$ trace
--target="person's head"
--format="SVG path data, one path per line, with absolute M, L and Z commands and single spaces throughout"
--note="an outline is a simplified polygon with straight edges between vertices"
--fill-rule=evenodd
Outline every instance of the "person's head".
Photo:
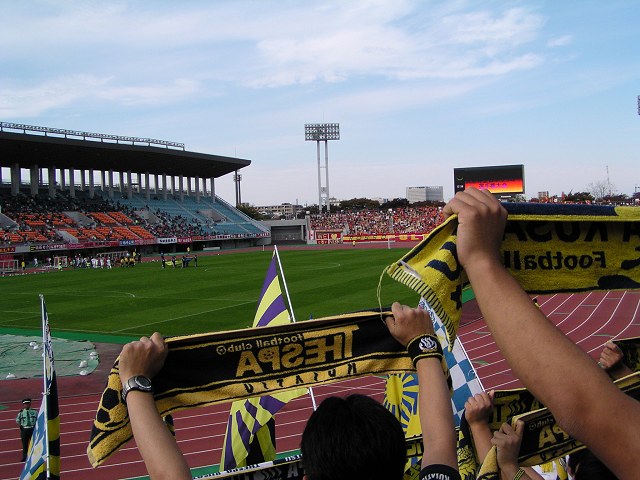
M 567 464 L 568 473 L 572 475 L 575 480 L 617 480 L 617 478 L 604 464 L 587 449 L 584 449 L 570 455 Z
M 27 408 L 26 409 L 30 408 L 31 404 L 31 399 L 27 398 L 26 398 L 22 400 L 22 402 L 23 408 Z
M 369 480 L 387 480 L 402 479 L 406 460 L 406 447 L 404 433 L 398 420 L 383 406 L 371 398 L 361 395 L 352 395 L 346 398 L 332 397 L 325 400 L 310 417 L 302 435 L 301 448 L 305 473 L 308 480 L 350 480 L 354 478 L 365 478 Z

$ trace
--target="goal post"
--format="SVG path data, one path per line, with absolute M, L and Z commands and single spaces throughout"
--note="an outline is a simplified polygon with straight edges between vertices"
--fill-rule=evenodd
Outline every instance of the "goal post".
M 18 260 L 12 259 L 10 260 L 0 260 L 0 274 L 10 273 L 14 273 L 18 271 Z
M 125 257 L 129 254 L 130 255 L 129 251 L 123 250 L 125 251 L 114 251 L 98 253 L 96 256 L 97 258 L 106 257 L 104 258 L 109 258 L 113 261 L 112 262 L 116 259 L 123 257 Z
M 53 268 L 64 268 L 68 267 L 68 257 L 66 256 L 55 256 L 53 262 Z

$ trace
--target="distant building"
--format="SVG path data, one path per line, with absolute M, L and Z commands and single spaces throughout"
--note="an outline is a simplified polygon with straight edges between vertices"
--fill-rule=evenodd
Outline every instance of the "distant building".
M 420 186 L 418 187 L 406 187 L 406 198 L 410 204 L 427 201 L 444 202 L 443 190 L 443 186 Z
M 539 191 L 538 194 L 538 200 L 544 201 L 548 199 L 549 199 L 550 195 L 549 196 L 549 191 Z
M 330 197 L 329 200 L 331 211 L 335 211 L 336 208 L 339 208 L 342 201 L 343 200 L 340 200 L 335 197 Z
M 262 214 L 269 216 L 273 218 L 292 219 L 296 218 L 297 212 L 305 208 L 301 205 L 296 205 L 288 203 L 284 203 L 280 205 L 262 206 L 255 206 L 256 210 Z

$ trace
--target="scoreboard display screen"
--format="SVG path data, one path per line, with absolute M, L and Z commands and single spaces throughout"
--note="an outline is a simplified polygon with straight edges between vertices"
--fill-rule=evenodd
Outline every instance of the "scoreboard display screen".
M 489 190 L 492 194 L 514 195 L 524 193 L 524 165 L 508 165 L 504 166 L 473 167 L 463 168 L 454 168 L 454 192 L 463 191 L 469 187 L 473 187 L 483 190 Z

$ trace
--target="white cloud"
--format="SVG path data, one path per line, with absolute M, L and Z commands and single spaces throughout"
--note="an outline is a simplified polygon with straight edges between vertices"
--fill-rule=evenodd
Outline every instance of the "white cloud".
M 567 45 L 571 44 L 573 39 L 571 35 L 566 35 L 558 37 L 552 39 L 547 42 L 547 46 L 552 48 L 557 47 L 567 46 Z
M 198 82 L 187 79 L 176 79 L 170 83 L 162 85 L 122 86 L 124 87 L 112 86 L 97 92 L 98 97 L 104 99 L 117 101 L 125 105 L 155 105 L 171 103 L 191 97 L 195 97 L 200 91 L 201 88 Z
M 543 62 L 540 54 L 516 49 L 533 41 L 538 35 L 544 23 L 542 17 L 523 9 L 510 9 L 503 12 L 444 13 L 425 17 L 424 22 L 417 29 L 411 22 L 411 16 L 416 12 L 386 12 L 387 16 L 377 15 L 373 22 L 370 17 L 359 18 L 343 13 L 349 21 L 343 21 L 339 12 L 318 22 L 327 28 L 320 32 L 288 32 L 286 27 L 276 35 L 270 34 L 257 43 L 261 62 L 255 70 L 260 74 L 245 83 L 255 87 L 281 86 L 319 81 L 337 82 L 348 78 L 369 75 L 403 80 L 422 78 L 463 78 L 488 75 L 501 75 L 516 70 L 534 68 Z
M 194 150 L 247 158 L 255 162 L 246 172 L 247 192 L 288 202 L 305 191 L 311 201 L 315 198 L 314 146 L 303 142 L 302 125 L 309 121 L 340 121 L 344 136 L 338 147 L 332 147 L 332 160 L 355 168 L 342 171 L 332 165 L 332 192 L 348 196 L 352 185 L 359 195 L 382 196 L 402 195 L 406 181 L 391 171 L 358 168 L 390 160 L 423 162 L 426 150 L 446 172 L 437 180 L 427 170 L 420 175 L 437 184 L 450 185 L 448 166 L 459 163 L 511 161 L 537 148 L 535 158 L 553 158 L 554 165 L 570 153 L 560 154 L 552 144 L 544 150 L 554 132 L 562 132 L 562 142 L 583 156 L 582 147 L 593 154 L 595 137 L 585 125 L 607 114 L 607 137 L 614 138 L 621 131 L 634 131 L 635 95 L 627 92 L 638 78 L 638 63 L 620 53 L 637 35 L 628 8 L 585 4 L 578 24 L 570 6 L 518 0 L 514 2 L 474 2 L 467 0 L 331 0 L 319 2 L 292 0 L 234 0 L 222 1 L 118 0 L 108 1 L 32 0 L 28 2 L 5 2 L 0 20 L 0 35 L 6 47 L 0 51 L 0 116 L 2 120 L 180 140 Z M 520 136 L 521 150 L 509 151 L 504 132 L 511 129 Z M 482 134 L 461 142 L 455 137 L 482 129 Z M 628 133 L 611 143 L 624 145 L 636 137 Z M 631 149 L 619 154 L 635 166 Z M 542 136 L 536 132 L 546 125 L 558 125 Z M 221 190 L 234 188 L 230 179 L 222 179 Z M 585 130 L 571 136 L 579 123 Z
M 363 1 L 327 2 L 318 5 L 276 2 L 193 2 L 176 5 L 165 2 L 127 2 L 45 3 L 49 8 L 17 21 L 8 14 L 0 24 L 8 38 L 22 38 L 21 42 L 0 54 L 17 62 L 63 50 L 68 59 L 64 67 L 76 74 L 86 74 L 108 69 L 111 74 L 125 77 L 134 76 L 137 60 L 171 68 L 173 64 L 194 76 L 216 78 L 257 87 L 272 87 L 320 82 L 340 82 L 350 78 L 368 76 L 396 79 L 429 78 L 457 78 L 508 73 L 514 69 L 532 68 L 538 64 L 539 54 L 524 47 L 537 37 L 544 23 L 541 16 L 522 8 L 474 11 L 465 3 L 425 4 L 415 1 Z M 147 73 L 162 74 L 158 68 Z M 50 41 L 52 31 L 56 42 Z
M 516 46 L 525 44 L 535 39 L 544 23 L 543 18 L 539 15 L 522 8 L 512 8 L 499 13 L 483 11 L 455 14 L 444 17 L 440 23 L 442 29 L 438 31 L 445 36 L 445 42 L 453 44 L 482 45 L 488 45 L 501 50 L 511 49 Z
M 161 84 L 137 86 L 118 86 L 112 77 L 102 78 L 90 75 L 74 75 L 56 78 L 28 86 L 21 86 L 14 83 L 0 87 L 0 118 L 21 118 L 38 116 L 49 110 L 68 106 L 78 102 L 106 101 L 119 103 L 125 105 L 147 106 L 172 103 L 196 95 L 199 91 L 199 85 L 194 81 L 182 79 L 177 79 L 167 84 Z
M 50 109 L 56 108 L 67 105 L 92 92 L 108 83 L 109 79 L 84 75 L 61 77 L 34 85 L 22 86 L 15 84 L 0 86 L 0 118 L 19 118 L 37 116 Z
M 353 115 L 365 117 L 372 115 L 376 116 L 405 111 L 409 109 L 417 109 L 444 102 L 453 98 L 459 97 L 477 89 L 484 85 L 485 81 L 467 81 L 445 84 L 413 84 L 409 86 L 397 85 L 381 88 L 364 89 L 356 92 L 351 92 L 336 96 L 328 101 L 319 102 L 316 109 L 320 110 L 323 106 L 327 111 L 347 113 L 354 111 Z
M 534 48 L 545 19 L 525 8 L 478 8 L 462 0 L 428 4 L 413 0 L 362 0 L 358 1 L 311 3 L 255 1 L 214 2 L 198 1 L 177 4 L 162 1 L 74 2 L 39 1 L 36 9 L 21 5 L 8 9 L 0 24 L 5 37 L 22 39 L 0 53 L 0 116 L 11 119 L 37 116 L 60 107 L 81 109 L 107 102 L 110 109 L 185 104 L 197 98 L 202 107 L 217 109 L 234 103 L 231 95 L 269 95 L 274 88 L 294 87 L 286 91 L 290 101 L 302 99 L 300 88 L 336 88 L 329 94 L 323 93 L 321 107 L 313 96 L 292 108 L 324 110 L 328 105 L 344 112 L 348 105 L 363 112 L 381 114 L 461 96 L 491 79 L 541 66 L 546 59 Z M 260 115 L 261 110 L 252 106 L 252 115 Z

